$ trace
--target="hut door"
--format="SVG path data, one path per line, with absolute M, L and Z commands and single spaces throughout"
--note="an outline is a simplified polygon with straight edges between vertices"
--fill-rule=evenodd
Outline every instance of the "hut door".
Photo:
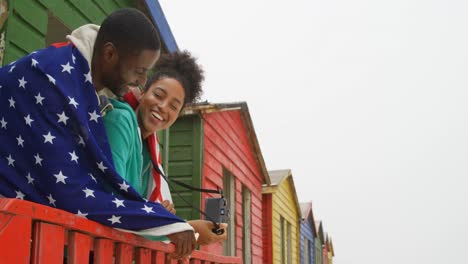
M 235 221 L 235 214 L 236 216 L 235 207 L 235 178 L 232 173 L 227 170 L 223 168 L 223 187 L 224 193 L 230 212 L 230 216 L 227 231 L 227 240 L 223 243 L 223 247 L 224 255 L 229 256 L 236 256 L 236 237 L 235 228 L 236 230 Z

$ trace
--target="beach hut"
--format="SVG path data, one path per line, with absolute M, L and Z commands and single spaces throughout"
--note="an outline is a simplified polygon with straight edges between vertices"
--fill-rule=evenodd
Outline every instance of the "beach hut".
M 300 264 L 308 264 L 315 263 L 315 240 L 317 235 L 316 231 L 314 218 L 312 210 L 312 202 L 308 202 L 304 203 L 300 203 L 301 212 L 302 216 L 300 223 Z
M 328 243 L 328 264 L 332 264 L 333 262 L 333 257 L 335 256 L 332 240 L 329 236 Z
M 322 226 L 322 221 L 318 220 L 315 223 L 317 233 L 316 231 L 316 233 L 317 235 L 315 239 L 315 263 L 318 264 L 322 264 L 324 239 L 323 227 Z
M 187 108 L 183 114 L 171 128 L 160 135 L 165 165 L 169 178 L 178 180 L 195 187 L 209 189 L 222 189 L 230 211 L 230 215 L 227 242 L 201 247 L 201 250 L 228 256 L 241 256 L 245 263 L 262 263 L 263 254 L 262 235 L 263 231 L 262 212 L 262 185 L 268 185 L 270 181 L 267 172 L 246 102 L 239 103 L 218 104 L 202 103 Z M 178 194 L 173 191 L 172 196 L 177 210 L 177 214 L 186 219 L 199 219 L 204 217 L 193 207 L 205 208 L 205 198 L 212 197 L 220 197 L 218 195 L 194 192 L 179 186 L 173 185 L 174 189 Z
M 271 182 L 270 186 L 264 186 L 262 190 L 263 195 L 264 221 L 265 228 L 263 240 L 264 242 L 264 263 L 299 263 L 299 245 L 298 241 L 299 235 L 299 222 L 301 218 L 301 211 L 298 200 L 291 171 L 290 169 L 283 170 L 269 171 L 270 180 Z

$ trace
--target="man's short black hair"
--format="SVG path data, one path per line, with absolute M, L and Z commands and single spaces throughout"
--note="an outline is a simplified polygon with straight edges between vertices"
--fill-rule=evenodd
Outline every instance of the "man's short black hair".
M 130 8 L 124 8 L 116 11 L 109 15 L 102 23 L 98 33 L 95 45 L 95 51 L 99 52 L 101 48 L 105 43 L 110 42 L 115 46 L 121 55 L 126 55 L 130 53 L 137 54 L 143 50 L 160 50 L 161 46 L 159 36 L 153 24 L 144 13 L 136 9 Z

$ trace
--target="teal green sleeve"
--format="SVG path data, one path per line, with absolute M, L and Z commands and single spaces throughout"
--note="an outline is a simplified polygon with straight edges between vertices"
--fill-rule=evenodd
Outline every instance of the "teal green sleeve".
M 111 150 L 115 168 L 121 177 L 128 181 L 131 186 L 142 195 L 142 186 L 140 178 L 142 158 L 141 157 L 141 145 L 138 130 L 138 126 L 135 114 L 129 106 L 123 103 L 111 100 L 114 106 L 114 109 L 106 114 L 103 119 Z
M 123 115 L 119 115 L 114 110 L 105 115 L 104 122 L 111 150 L 115 168 L 118 173 L 125 179 L 127 174 L 126 165 L 128 161 L 128 158 L 126 154 L 130 150 L 129 129 L 131 129 L 129 123 L 125 119 Z

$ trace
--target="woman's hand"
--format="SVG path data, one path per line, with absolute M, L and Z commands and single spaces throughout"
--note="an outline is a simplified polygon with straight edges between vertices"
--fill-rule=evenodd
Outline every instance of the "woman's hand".
M 164 200 L 162 203 L 163 207 L 167 210 L 173 214 L 177 213 L 176 212 L 175 207 L 174 209 L 174 204 L 172 203 L 168 200 Z
M 209 221 L 203 220 L 192 220 L 187 222 L 194 228 L 195 232 L 199 233 L 199 237 L 197 241 L 199 245 L 209 245 L 218 242 L 223 241 L 227 239 L 227 224 L 223 223 L 219 224 L 221 229 L 225 229 L 224 230 L 223 234 L 219 235 L 216 234 L 211 230 L 215 227 L 213 223 Z

